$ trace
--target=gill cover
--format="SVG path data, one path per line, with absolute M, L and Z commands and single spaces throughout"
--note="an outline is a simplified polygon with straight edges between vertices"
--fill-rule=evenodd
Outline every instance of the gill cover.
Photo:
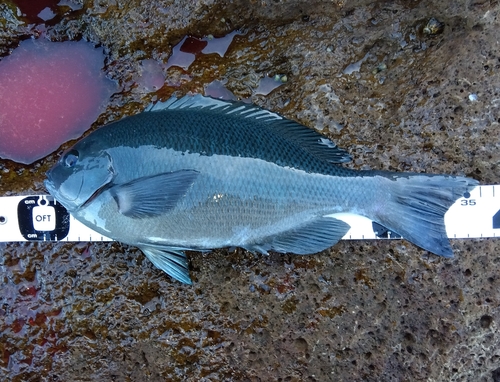
M 47 172 L 47 178 L 45 185 L 48 191 L 62 204 L 70 211 L 73 211 L 87 202 L 93 195 L 111 182 L 114 177 L 114 172 L 111 158 L 106 151 L 101 151 L 96 155 L 91 155 L 85 156 L 76 148 L 72 148 L 64 154 L 55 166 Z

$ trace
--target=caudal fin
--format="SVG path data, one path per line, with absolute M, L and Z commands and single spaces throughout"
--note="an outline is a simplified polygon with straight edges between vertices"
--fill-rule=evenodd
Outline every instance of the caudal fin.
M 444 215 L 452 204 L 466 192 L 471 190 L 479 183 L 475 180 L 467 178 L 442 175 L 404 174 L 381 173 L 388 185 L 388 191 L 380 205 L 372 219 L 401 235 L 405 239 L 426 250 L 438 255 L 446 257 L 454 257 L 446 232 L 444 221 Z

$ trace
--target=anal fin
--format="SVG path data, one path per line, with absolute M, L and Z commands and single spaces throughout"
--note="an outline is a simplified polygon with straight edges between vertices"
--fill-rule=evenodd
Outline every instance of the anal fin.
M 291 253 L 301 255 L 313 254 L 329 248 L 338 242 L 347 233 L 350 228 L 348 224 L 340 220 L 329 217 L 320 217 L 283 233 L 263 239 L 261 243 L 257 243 L 245 246 L 245 249 L 262 253 L 266 253 L 270 250 L 282 253 Z

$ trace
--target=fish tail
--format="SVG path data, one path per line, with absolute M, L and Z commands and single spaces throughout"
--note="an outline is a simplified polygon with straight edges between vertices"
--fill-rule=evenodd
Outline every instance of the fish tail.
M 479 182 L 470 178 L 442 175 L 408 174 L 379 173 L 378 175 L 386 179 L 380 179 L 384 185 L 380 201 L 375 208 L 373 220 L 395 232 L 416 245 L 437 255 L 445 257 L 453 257 L 453 252 L 447 236 L 444 220 L 444 215 L 452 204 L 465 193 L 471 191 Z

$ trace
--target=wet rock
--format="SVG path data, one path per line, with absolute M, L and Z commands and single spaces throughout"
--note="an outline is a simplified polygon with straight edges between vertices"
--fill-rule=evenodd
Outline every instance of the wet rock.
M 424 33 L 430 36 L 434 36 L 443 33 L 445 25 L 441 22 L 438 20 L 434 18 L 430 18 L 423 30 L 423 34 Z
M 5 380 L 149 380 L 153 381 L 246 380 L 498 380 L 500 298 L 499 245 L 496 239 L 454 241 L 455 259 L 436 258 L 404 241 L 343 242 L 317 256 L 255 255 L 240 250 L 190 254 L 193 287 L 178 284 L 151 265 L 138 250 L 114 243 L 1 244 L 0 371 Z M 252 97 L 252 101 L 324 132 L 355 157 L 351 167 L 471 175 L 486 184 L 498 183 L 498 140 L 499 90 L 496 8 L 488 2 L 435 3 L 270 1 L 228 3 L 216 1 L 187 2 L 166 1 L 136 2 L 93 1 L 50 24 L 29 25 L 16 16 L 15 8 L 0 5 L 7 21 L 0 30 L 0 52 L 8 53 L 22 38 L 40 34 L 52 40 L 84 39 L 103 46 L 107 55 L 107 72 L 122 88 L 93 127 L 139 111 L 153 99 L 166 99 L 173 92 L 203 91 L 205 85 L 219 79 L 238 98 Z M 221 36 L 239 28 L 245 33 L 236 37 L 223 58 L 215 54 L 198 56 L 188 70 L 172 67 L 165 70 L 166 83 L 159 89 L 133 84 L 145 60 L 154 60 L 161 66 L 167 62 L 173 47 L 186 36 Z M 57 153 L 27 167 L 0 160 L 0 194 L 42 191 L 43 172 L 57 159 Z M 286 74 L 287 81 L 268 95 L 252 95 L 262 77 Z M 446 24 L 444 31 L 429 39 L 422 31 L 431 16 Z M 357 63 L 356 70 L 345 73 L 347 66 Z M 477 94 L 476 102 L 469 101 L 469 94 Z

